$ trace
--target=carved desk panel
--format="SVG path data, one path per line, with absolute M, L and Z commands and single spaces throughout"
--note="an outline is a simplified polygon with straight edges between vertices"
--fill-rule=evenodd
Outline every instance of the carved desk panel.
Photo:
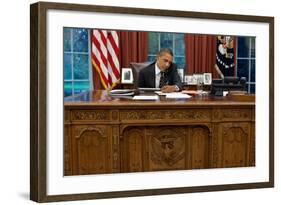
M 128 99 L 110 97 L 104 90 L 90 93 L 85 93 L 80 96 L 66 99 L 64 105 L 64 175 L 75 175 L 109 173 L 154 171 L 195 169 L 237 167 L 255 166 L 255 103 L 254 96 L 233 96 L 220 98 L 204 97 L 199 98 L 195 97 L 185 100 L 168 100 L 161 98 L 156 101 L 149 102 L 135 101 Z

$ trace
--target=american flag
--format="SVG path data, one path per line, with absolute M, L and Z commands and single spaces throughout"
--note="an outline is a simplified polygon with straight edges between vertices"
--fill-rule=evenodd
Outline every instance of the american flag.
M 118 36 L 116 31 L 100 30 L 91 30 L 91 42 L 92 48 L 91 53 L 92 63 L 97 72 L 99 73 L 101 81 L 105 89 L 112 89 L 120 79 L 120 75 L 119 52 L 119 45 Z

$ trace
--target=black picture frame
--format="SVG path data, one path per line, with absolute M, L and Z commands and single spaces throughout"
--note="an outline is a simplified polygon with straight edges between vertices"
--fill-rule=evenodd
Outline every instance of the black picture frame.
M 132 68 L 122 68 L 121 71 L 121 83 L 124 84 L 133 84 L 133 79 L 134 81 L 133 77 L 133 73 Z
M 150 195 L 171 194 L 201 192 L 259 188 L 274 187 L 274 17 L 240 15 L 212 13 L 194 12 L 165 10 L 101 6 L 93 5 L 72 4 L 58 3 L 40 2 L 30 5 L 30 80 L 31 84 L 30 89 L 30 179 L 30 199 L 39 202 L 52 202 L 57 201 L 80 200 L 121 197 L 144 196 Z M 215 185 L 153 189 L 91 193 L 82 193 L 55 195 L 47 195 L 47 158 L 46 154 L 47 150 L 47 139 L 46 135 L 47 131 L 46 121 L 47 113 L 47 72 L 46 62 L 47 30 L 47 10 L 58 10 L 84 12 L 91 12 L 144 15 L 148 16 L 194 18 L 195 19 L 208 19 L 232 21 L 265 23 L 269 25 L 269 119 L 269 131 L 268 135 L 269 139 L 269 180 L 265 182 L 247 183 L 220 185 Z

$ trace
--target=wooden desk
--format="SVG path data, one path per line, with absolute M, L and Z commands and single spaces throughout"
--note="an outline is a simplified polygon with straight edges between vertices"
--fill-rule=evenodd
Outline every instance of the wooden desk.
M 217 168 L 255 166 L 255 96 L 233 96 L 217 98 L 206 96 L 180 100 L 168 100 L 163 97 L 156 101 L 136 101 L 109 96 L 105 91 L 97 91 L 84 94 L 71 98 L 66 98 L 64 104 L 64 175 L 73 175 L 122 172 L 131 172 L 188 169 Z

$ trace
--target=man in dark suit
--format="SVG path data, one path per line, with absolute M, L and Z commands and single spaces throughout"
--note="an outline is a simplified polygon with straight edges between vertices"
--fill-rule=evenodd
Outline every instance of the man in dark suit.
M 143 88 L 161 88 L 162 93 L 163 92 L 173 92 L 178 91 L 182 89 L 182 85 L 180 77 L 177 71 L 177 66 L 173 62 L 173 54 L 171 50 L 166 48 L 162 48 L 157 54 L 156 61 L 144 68 L 139 72 L 138 87 Z

